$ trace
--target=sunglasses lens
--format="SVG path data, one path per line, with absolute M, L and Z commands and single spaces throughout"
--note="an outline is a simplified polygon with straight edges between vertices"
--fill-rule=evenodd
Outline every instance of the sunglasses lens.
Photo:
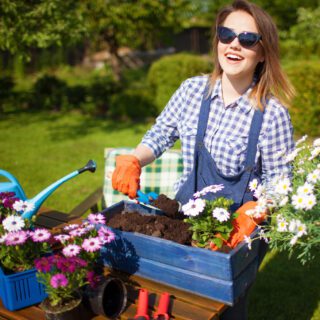
M 239 40 L 240 43 L 243 47 L 248 48 L 252 47 L 259 41 L 260 37 L 259 35 L 254 33 L 249 32 L 245 32 L 243 33 L 242 33 L 238 36 Z
M 229 44 L 230 43 L 236 38 L 236 34 L 230 29 L 225 27 L 220 27 L 222 26 L 218 27 L 218 37 L 219 41 L 225 44 Z

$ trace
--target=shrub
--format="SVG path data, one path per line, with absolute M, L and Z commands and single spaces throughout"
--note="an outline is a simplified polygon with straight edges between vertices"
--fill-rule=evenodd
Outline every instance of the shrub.
M 12 95 L 12 91 L 14 86 L 15 85 L 13 80 L 12 77 L 6 76 L 2 77 L 0 77 L 0 112 L 4 110 L 4 104 L 10 99 Z
M 299 134 L 307 134 L 311 136 L 320 136 L 320 86 L 320 62 L 299 62 L 289 67 L 285 68 L 287 73 L 297 92 L 297 95 L 293 102 L 290 112 L 295 132 Z
M 81 85 L 74 85 L 76 86 L 67 87 L 66 93 L 68 102 L 71 108 L 79 108 L 81 109 L 83 104 L 86 102 L 87 96 L 87 90 L 85 86 Z
M 67 102 L 66 99 L 66 93 L 67 85 L 65 81 L 61 80 L 54 76 L 48 75 L 44 75 L 37 80 L 33 88 L 33 95 L 32 107 L 39 109 L 54 110 L 59 111 L 65 107 Z
M 164 57 L 152 64 L 148 74 L 148 82 L 151 88 L 151 92 L 155 100 L 155 103 L 158 109 L 160 113 L 172 95 L 182 82 L 183 81 L 190 77 L 210 72 L 212 70 L 212 66 L 209 61 L 201 57 L 189 54 L 182 53 Z
M 148 91 L 141 89 L 127 89 L 120 93 L 113 95 L 110 102 L 110 115 L 113 119 L 128 120 L 144 120 L 149 117 L 153 117 L 157 115 L 157 110 Z

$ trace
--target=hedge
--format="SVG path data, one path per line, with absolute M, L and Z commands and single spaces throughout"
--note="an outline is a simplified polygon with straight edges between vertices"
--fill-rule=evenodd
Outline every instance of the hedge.
M 151 88 L 151 91 L 154 97 L 155 103 L 158 109 L 160 113 L 174 92 L 184 80 L 190 77 L 203 74 L 208 73 L 212 70 L 212 67 L 207 59 L 194 55 L 183 53 L 164 57 L 153 63 L 148 73 L 148 82 Z
M 294 128 L 296 133 L 301 135 L 306 133 L 310 136 L 320 136 L 320 61 L 297 61 L 293 64 L 291 60 L 290 65 L 284 67 L 284 68 L 296 89 L 297 95 L 292 104 L 290 112 Z M 151 67 L 148 74 L 148 81 L 158 109 L 158 113 L 160 113 L 174 92 L 186 78 L 204 73 L 208 73 L 212 70 L 212 66 L 209 61 L 193 55 L 185 54 L 177 54 L 162 58 L 154 63 Z

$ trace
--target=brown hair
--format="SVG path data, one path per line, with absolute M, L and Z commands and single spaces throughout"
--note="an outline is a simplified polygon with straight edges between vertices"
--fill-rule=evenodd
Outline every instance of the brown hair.
M 232 5 L 222 8 L 218 13 L 214 27 L 213 33 L 214 35 L 213 39 L 214 69 L 211 75 L 211 88 L 213 88 L 215 81 L 223 72 L 218 60 L 217 53 L 218 39 L 216 33 L 217 27 L 221 25 L 230 13 L 237 11 L 245 11 L 253 17 L 257 26 L 259 34 L 261 34 L 262 38 L 261 42 L 263 49 L 265 58 L 264 62 L 259 62 L 255 71 L 255 76 L 257 77 L 257 81 L 250 95 L 250 99 L 254 99 L 260 110 L 263 110 L 267 99 L 272 93 L 284 106 L 288 107 L 295 94 L 295 91 L 281 67 L 279 53 L 279 41 L 277 28 L 269 14 L 268 14 L 258 6 L 245 0 L 235 0 Z

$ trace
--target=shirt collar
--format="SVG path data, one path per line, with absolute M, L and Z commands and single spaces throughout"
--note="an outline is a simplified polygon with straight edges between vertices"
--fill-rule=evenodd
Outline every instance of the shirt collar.
M 238 106 L 242 112 L 246 114 L 247 113 L 252 109 L 252 102 L 249 97 L 250 94 L 255 84 L 255 79 L 250 86 L 236 101 L 229 105 L 224 108 L 231 108 L 236 107 Z M 221 78 L 218 78 L 212 91 L 211 98 L 212 99 L 219 97 L 220 100 L 223 101 L 221 83 Z

